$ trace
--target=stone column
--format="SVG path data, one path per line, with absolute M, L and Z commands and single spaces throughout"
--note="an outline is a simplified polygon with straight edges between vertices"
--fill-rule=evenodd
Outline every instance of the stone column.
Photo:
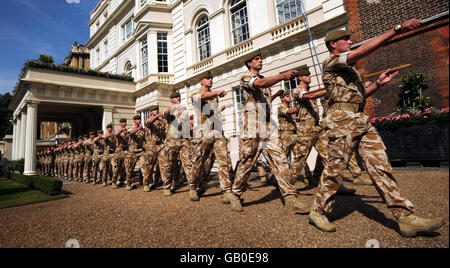
M 25 160 L 24 171 L 24 175 L 32 176 L 37 175 L 36 170 L 36 151 L 37 129 L 37 114 L 38 102 L 27 102 L 27 124 L 26 128 L 27 130 L 26 137 Z
M 106 126 L 111 123 L 112 125 L 113 123 L 113 107 L 107 106 L 102 107 L 104 108 L 102 124 L 102 128 L 105 132 L 106 134 Z
M 17 124 L 16 120 L 13 120 L 13 133 L 12 150 L 11 159 L 9 160 L 15 160 L 15 148 L 16 140 L 17 128 Z
M 14 151 L 13 160 L 18 160 L 19 156 L 20 141 L 21 127 L 21 117 L 19 114 L 16 120 L 17 122 L 16 130 L 16 134 L 14 138 Z
M 21 115 L 21 129 L 19 141 L 19 152 L 18 159 L 24 158 L 25 156 L 25 148 L 26 134 L 27 116 L 27 112 L 25 111 L 23 111 Z

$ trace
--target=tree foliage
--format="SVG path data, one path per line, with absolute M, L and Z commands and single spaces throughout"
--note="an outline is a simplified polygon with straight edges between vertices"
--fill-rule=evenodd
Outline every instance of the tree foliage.
M 43 54 L 40 54 L 39 59 L 40 62 L 48 64 L 54 64 L 54 58 L 51 56 Z
M 13 129 L 12 124 L 10 121 L 12 117 L 12 111 L 8 111 L 8 107 L 12 99 L 12 95 L 9 93 L 5 93 L 7 94 L 0 94 L 0 139 L 3 139 L 5 135 L 13 134 L 12 133 Z

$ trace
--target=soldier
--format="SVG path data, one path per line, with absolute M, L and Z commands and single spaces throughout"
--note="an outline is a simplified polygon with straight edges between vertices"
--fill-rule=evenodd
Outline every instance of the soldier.
M 356 49 L 351 52 L 350 34 L 343 30 L 330 33 L 325 40 L 330 53 L 329 57 L 323 62 L 323 81 L 329 96 L 329 109 L 325 118 L 326 132 L 329 139 L 328 146 L 329 159 L 321 178 L 320 183 L 309 218 L 310 223 L 314 224 L 319 230 L 330 232 L 336 231 L 335 225 L 330 223 L 325 215 L 331 210 L 333 197 L 342 182 L 343 173 L 354 150 L 357 150 L 365 164 L 372 181 L 398 223 L 401 235 L 408 237 L 414 237 L 419 232 L 431 232 L 445 224 L 443 218 L 422 219 L 414 215 L 414 207 L 412 202 L 401 196 L 382 140 L 376 129 L 370 124 L 368 116 L 363 113 L 366 98 L 397 76 L 398 72 L 393 73 L 389 70 L 383 73 L 373 85 L 365 88 L 360 75 L 353 66 L 361 59 L 373 52 L 398 34 L 419 28 L 421 24 L 420 20 L 413 19 L 399 25 Z
M 112 124 L 108 124 L 106 127 L 107 131 L 106 135 L 104 136 L 105 146 L 104 152 L 101 159 L 100 170 L 101 168 L 103 182 L 102 186 L 105 187 L 108 185 L 108 181 L 112 181 L 112 167 L 111 162 L 115 151 L 116 143 L 114 136 L 113 128 Z
M 231 202 L 233 210 L 239 212 L 243 211 L 240 197 L 246 189 L 248 179 L 252 170 L 256 163 L 259 156 L 263 149 L 267 151 L 267 157 L 265 156 L 278 183 L 282 195 L 285 201 L 285 210 L 289 213 L 309 213 L 310 207 L 298 201 L 296 189 L 291 183 L 291 173 L 288 166 L 286 156 L 281 147 L 277 129 L 271 119 L 271 111 L 272 95 L 270 87 L 284 80 L 290 80 L 296 76 L 297 72 L 292 70 L 273 77 L 264 78 L 260 73 L 262 66 L 262 58 L 260 53 L 254 53 L 248 59 L 245 64 L 249 71 L 244 73 L 241 79 L 241 91 L 246 101 L 244 112 L 244 126 L 239 141 L 239 161 L 236 168 L 236 177 L 232 187 L 233 192 L 236 194 Z
M 83 143 L 85 150 L 84 159 L 84 163 L 83 178 L 85 183 L 91 183 L 91 179 L 93 178 L 92 173 L 93 168 L 92 164 L 93 148 L 93 141 L 96 135 L 97 134 L 93 131 L 92 130 L 89 134 L 89 139 L 86 139 Z
M 97 136 L 93 141 L 93 146 L 92 167 L 92 176 L 93 180 L 92 184 L 94 185 L 101 182 L 101 180 L 100 176 L 102 155 L 104 154 L 104 152 L 106 145 L 103 135 L 104 134 L 103 130 L 98 130 L 97 132 Z
M 81 181 L 82 179 L 83 162 L 82 155 L 84 152 L 82 143 L 84 141 L 82 136 L 80 136 L 79 138 L 78 136 L 78 141 L 74 146 L 74 181 L 77 182 Z
M 68 150 L 68 180 L 74 180 L 74 171 L 75 151 L 74 146 L 76 142 L 75 138 L 74 140 L 73 138 L 70 143 L 70 145 L 67 150 Z
M 189 140 L 191 136 L 190 133 L 191 128 L 190 125 L 190 117 L 185 107 L 180 105 L 180 92 L 173 92 L 170 96 L 172 106 L 163 113 L 168 124 L 167 136 L 164 147 L 160 154 L 159 163 L 163 182 L 164 194 L 166 196 L 171 196 L 175 188 L 175 179 L 180 173 L 179 166 L 177 165 L 178 157 L 180 157 L 182 163 L 182 167 L 188 177 L 192 174 L 190 168 L 191 164 L 190 159 L 192 151 L 191 144 Z
M 221 112 L 225 109 L 231 107 L 230 105 L 223 106 L 219 108 L 219 98 L 223 98 L 227 95 L 227 91 L 221 90 L 211 91 L 213 83 L 211 74 L 208 72 L 202 76 L 200 81 L 201 89 L 192 95 L 192 101 L 196 115 L 198 129 L 194 135 L 197 141 L 196 148 L 193 152 L 192 161 L 192 181 L 189 182 L 190 188 L 190 197 L 191 201 L 199 201 L 199 195 L 198 190 L 204 193 L 207 183 L 207 177 L 209 177 L 209 172 L 214 162 L 213 157 L 217 159 L 219 166 L 219 170 L 218 174 L 222 193 L 222 203 L 229 204 L 233 197 L 231 188 L 232 182 L 230 177 L 231 161 L 230 154 L 228 150 L 228 141 L 223 134 Z M 203 181 L 201 189 L 197 189 L 200 181 Z
M 167 127 L 167 123 L 163 117 L 163 114 L 159 112 L 159 105 L 154 105 L 150 107 L 151 117 L 146 123 L 144 154 L 142 160 L 139 164 L 143 178 L 144 192 L 150 192 L 151 188 L 156 184 L 154 173 L 155 167 L 158 163 L 159 156 L 164 146 L 166 127 Z
M 295 98 L 296 108 L 294 108 L 298 115 L 299 122 L 297 127 L 298 131 L 298 143 L 293 148 L 292 170 L 294 177 L 294 181 L 299 176 L 301 171 L 305 169 L 305 174 L 311 174 L 306 162 L 313 146 L 315 147 L 318 153 L 320 162 L 321 160 L 324 167 L 327 165 L 328 153 L 327 149 L 328 137 L 320 124 L 319 101 L 321 102 L 326 110 L 327 94 L 326 90 L 322 90 L 314 93 L 309 93 L 309 86 L 311 82 L 311 74 L 309 70 L 305 69 L 299 71 L 297 77 L 299 84 L 298 88 L 294 90 L 293 94 Z M 355 189 L 348 189 L 342 185 L 339 189 L 338 194 L 351 195 L 355 193 Z M 316 171 L 320 168 L 316 168 L 315 173 L 320 174 L 322 170 Z M 308 180 L 305 178 L 305 184 L 308 184 Z
M 134 173 L 135 168 L 137 163 L 144 164 L 143 152 L 145 140 L 145 130 L 141 122 L 141 116 L 136 114 L 133 118 L 134 122 L 134 128 L 128 130 L 129 142 L 128 152 L 127 153 L 124 160 L 126 173 L 126 190 L 132 190 L 132 181 Z
M 124 162 L 125 156 L 128 151 L 128 139 L 129 139 L 128 135 L 128 131 L 126 127 L 127 125 L 127 119 L 120 119 L 120 129 L 114 133 L 114 136 L 110 138 L 113 143 L 114 139 L 116 144 L 114 154 L 112 158 L 111 163 L 113 173 L 112 178 L 112 189 L 116 189 L 120 186 L 121 182 L 121 178 L 122 178 L 125 172 Z

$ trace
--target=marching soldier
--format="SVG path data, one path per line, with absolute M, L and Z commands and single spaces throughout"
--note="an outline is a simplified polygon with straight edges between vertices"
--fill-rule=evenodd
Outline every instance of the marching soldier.
M 102 186 L 105 187 L 108 185 L 108 181 L 112 181 L 112 166 L 111 164 L 112 158 L 114 154 L 116 145 L 116 141 L 114 137 L 113 127 L 111 123 L 106 126 L 107 131 L 106 135 L 104 137 L 105 145 L 104 152 L 101 158 L 101 162 L 100 167 L 102 174 L 102 178 L 103 182 Z
M 136 114 L 133 118 L 134 122 L 134 128 L 129 130 L 128 133 L 129 139 L 128 137 L 129 143 L 128 151 L 124 159 L 126 174 L 126 190 L 132 190 L 132 181 L 134 173 L 135 168 L 137 163 L 143 166 L 144 162 L 143 152 L 145 140 L 145 130 L 141 122 L 141 116 Z
M 231 164 L 231 160 L 228 148 L 228 141 L 223 135 L 221 112 L 230 105 L 219 107 L 219 99 L 224 97 L 228 94 L 223 90 L 211 91 L 213 83 L 211 74 L 208 72 L 200 79 L 201 89 L 192 95 L 192 101 L 198 122 L 195 137 L 198 142 L 192 156 L 192 179 L 194 180 L 189 182 L 190 186 L 190 197 L 191 201 L 199 201 L 198 190 L 200 180 L 207 180 L 211 167 L 214 162 L 212 158 L 213 154 L 219 163 L 219 170 L 218 174 L 222 193 L 222 199 L 223 203 L 228 204 L 231 202 L 233 193 L 231 189 L 232 183 L 230 176 Z M 203 185 L 200 190 L 204 192 L 207 181 L 201 185 Z
M 74 170 L 75 156 L 75 152 L 74 145 L 76 144 L 76 140 L 74 138 L 71 142 L 71 144 L 68 148 L 68 156 L 69 154 L 68 163 L 68 179 L 70 180 L 74 180 Z
M 163 117 L 164 115 L 159 112 L 159 105 L 154 105 L 150 107 L 151 117 L 146 121 L 144 154 L 141 161 L 140 165 L 143 178 L 144 192 L 149 192 L 156 182 L 155 179 L 155 167 L 157 166 L 160 153 L 163 149 L 165 140 L 167 123 Z
M 89 139 L 86 139 L 83 143 L 85 150 L 84 159 L 84 163 L 83 178 L 85 183 L 89 183 L 91 182 L 93 166 L 92 168 L 93 145 L 93 141 L 96 135 L 92 130 L 89 134 Z
M 101 182 L 100 176 L 102 155 L 104 154 L 104 152 L 106 145 L 103 135 L 104 134 L 103 130 L 98 130 L 97 132 L 97 136 L 93 141 L 93 147 L 92 168 L 92 176 L 93 180 L 92 184 L 94 185 Z
M 357 150 L 365 164 L 372 181 L 398 223 L 400 232 L 403 236 L 410 237 L 416 236 L 417 232 L 431 232 L 445 224 L 443 218 L 422 219 L 414 215 L 414 207 L 412 203 L 401 195 L 386 153 L 386 149 L 380 136 L 375 128 L 371 125 L 367 116 L 363 113 L 366 99 L 370 95 L 397 76 L 399 72 L 391 73 L 389 69 L 381 75 L 376 82 L 366 89 L 360 75 L 353 66 L 360 60 L 379 48 L 397 34 L 416 29 L 421 26 L 421 21 L 414 19 L 399 25 L 356 49 L 351 51 L 350 33 L 343 31 L 338 31 L 330 33 L 325 40 L 330 53 L 329 57 L 323 62 L 323 81 L 329 96 L 329 108 L 325 119 L 326 133 L 329 139 L 328 144 L 328 164 L 323 172 L 320 183 L 309 218 L 310 223 L 314 224 L 319 230 L 330 232 L 336 231 L 335 225 L 329 222 L 326 215 L 331 209 L 334 194 L 338 191 L 343 179 L 343 173 L 354 150 Z
M 78 136 L 78 141 L 74 146 L 74 174 L 75 182 L 80 182 L 82 179 L 83 162 L 82 155 L 84 152 L 82 143 L 84 141 L 82 136 L 80 136 L 79 138 Z
M 120 186 L 121 182 L 121 178 L 122 178 L 125 172 L 124 162 L 125 156 L 128 151 L 128 145 L 129 140 L 127 127 L 127 119 L 120 119 L 120 129 L 114 133 L 114 136 L 110 137 L 112 143 L 115 139 L 116 145 L 114 154 L 112 158 L 111 163 L 113 173 L 112 178 L 112 189 L 116 189 Z
M 190 169 L 191 162 L 190 161 L 191 154 L 190 131 L 191 130 L 190 117 L 185 107 L 180 105 L 180 92 L 173 92 L 170 96 L 172 106 L 163 113 L 168 124 L 167 136 L 166 139 L 165 144 L 160 156 L 159 161 L 165 196 L 172 196 L 175 186 L 176 178 L 180 173 L 179 165 L 177 163 L 179 157 L 180 157 L 185 174 L 189 177 L 192 173 Z
M 248 179 L 252 170 L 256 163 L 259 156 L 264 149 L 268 153 L 266 158 L 277 181 L 282 195 L 285 201 L 285 210 L 289 213 L 308 213 L 310 208 L 298 200 L 296 190 L 294 186 L 291 182 L 292 175 L 289 169 L 286 156 L 282 149 L 275 124 L 271 120 L 271 111 L 272 95 L 270 87 L 284 80 L 292 80 L 298 72 L 292 70 L 273 77 L 264 78 L 260 73 L 262 66 L 262 58 L 260 53 L 252 54 L 246 62 L 246 67 L 250 70 L 244 73 L 241 79 L 241 90 L 246 102 L 244 113 L 244 125 L 239 142 L 239 161 L 236 168 L 236 177 L 232 187 L 233 192 L 236 194 L 231 202 L 233 210 L 239 212 L 243 211 L 240 197 L 246 189 Z

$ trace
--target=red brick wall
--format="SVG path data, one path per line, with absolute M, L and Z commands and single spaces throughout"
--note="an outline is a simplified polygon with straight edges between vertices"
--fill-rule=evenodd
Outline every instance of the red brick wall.
M 411 63 L 412 67 L 401 71 L 400 75 L 390 84 L 377 91 L 368 102 L 366 112 L 371 116 L 381 116 L 389 114 L 397 109 L 398 98 L 401 76 L 409 72 L 424 72 L 427 78 L 426 82 L 429 87 L 424 93 L 431 97 L 431 104 L 438 108 L 445 108 L 449 106 L 449 29 L 448 17 L 429 25 L 425 26 L 411 33 L 401 35 L 385 46 L 358 63 L 357 68 L 366 74 L 401 65 Z M 426 18 L 440 13 L 448 9 L 448 1 L 429 1 L 383 0 L 378 4 L 374 3 L 370 4 L 365 0 L 347 0 L 346 4 L 349 21 L 349 27 L 354 43 L 360 42 L 373 37 L 389 29 L 394 25 L 402 22 L 411 18 Z M 375 76 L 372 81 L 376 80 Z

